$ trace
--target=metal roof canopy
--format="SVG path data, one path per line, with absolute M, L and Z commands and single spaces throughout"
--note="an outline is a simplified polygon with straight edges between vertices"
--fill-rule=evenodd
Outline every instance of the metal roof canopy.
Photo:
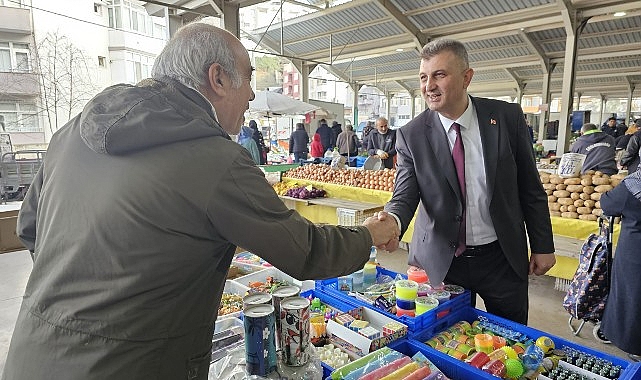
M 475 95 L 487 96 L 516 95 L 520 91 L 526 95 L 540 95 L 547 67 L 551 68 L 550 94 L 560 95 L 562 91 L 568 19 L 587 22 L 578 37 L 575 93 L 608 97 L 628 97 L 632 88 L 635 96 L 641 95 L 641 1 L 617 0 L 354 0 L 283 22 L 283 45 L 281 51 L 281 23 L 276 23 L 265 28 L 248 31 L 250 37 L 268 51 L 312 63 L 323 62 L 326 68 L 345 82 L 370 85 L 390 93 L 419 90 L 418 69 L 420 62 L 419 51 L 425 43 L 432 39 L 444 37 L 460 40 L 466 45 L 475 74 L 469 89 Z M 260 0 L 165 0 L 170 4 L 202 11 L 207 6 L 224 11 L 224 3 L 242 7 L 257 4 Z M 614 12 L 626 11 L 624 17 L 614 17 Z

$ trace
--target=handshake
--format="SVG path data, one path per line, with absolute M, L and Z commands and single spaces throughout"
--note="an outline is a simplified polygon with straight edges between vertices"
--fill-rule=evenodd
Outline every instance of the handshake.
M 372 237 L 373 245 L 378 248 L 386 250 L 390 252 L 394 251 L 399 248 L 400 230 L 395 217 L 384 211 L 374 213 L 374 216 L 367 218 L 362 224 L 367 227 Z

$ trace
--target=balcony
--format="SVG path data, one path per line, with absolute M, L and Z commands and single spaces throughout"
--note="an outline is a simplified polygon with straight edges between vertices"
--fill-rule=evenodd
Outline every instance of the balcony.
M 27 35 L 32 33 L 31 27 L 30 10 L 28 9 L 0 6 L 0 32 L 4 32 Z
M 36 73 L 30 72 L 0 72 L 0 83 L 2 83 L 2 88 L 0 88 L 0 93 L 4 94 L 24 96 L 36 96 L 40 93 L 38 77 Z

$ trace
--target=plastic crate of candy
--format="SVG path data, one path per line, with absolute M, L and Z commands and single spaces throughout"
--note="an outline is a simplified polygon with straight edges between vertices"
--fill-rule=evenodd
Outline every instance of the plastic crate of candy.
M 354 305 L 367 307 L 374 310 L 407 326 L 410 337 L 415 332 L 424 329 L 433 324 L 448 314 L 454 311 L 471 305 L 471 293 L 467 291 L 440 304 L 435 308 L 415 317 L 411 317 L 406 315 L 398 316 L 387 311 L 377 307 L 368 300 L 359 296 L 353 296 L 347 292 L 339 290 L 339 278 L 332 278 L 330 279 L 316 281 L 316 289 L 317 289 L 333 297 Z M 407 280 L 407 275 L 393 272 L 377 265 L 377 279 L 383 276 L 388 276 L 392 279 L 402 278 Z
M 399 339 L 405 339 L 407 332 L 407 326 L 395 322 L 391 319 L 366 308 L 349 304 L 316 290 L 301 292 L 301 296 L 310 299 L 311 303 L 310 307 L 312 315 L 310 329 L 311 341 L 317 346 L 323 344 L 324 348 L 331 345 L 328 358 L 334 359 L 339 356 L 344 357 L 346 362 L 356 359 L 368 353 Z M 326 322 L 325 326 L 327 335 L 332 337 L 325 340 L 319 339 L 314 324 L 314 315 L 324 315 Z M 323 355 L 323 348 L 318 348 L 322 363 L 325 377 L 334 369 L 327 362 L 332 364 L 333 360 L 327 360 Z M 359 329 L 356 322 L 363 322 L 366 327 Z M 369 335 L 364 331 L 372 331 L 375 335 Z M 320 309 L 330 307 L 331 311 Z
M 471 307 L 467 307 L 453 312 L 436 323 L 410 337 L 415 345 L 449 363 L 465 366 L 465 373 L 471 372 L 473 376 L 453 377 L 463 379 L 473 378 L 494 379 L 498 377 L 521 377 L 524 373 L 541 372 L 538 376 L 539 380 L 572 378 L 597 380 L 638 378 L 636 366 L 621 358 L 610 355 L 508 320 Z

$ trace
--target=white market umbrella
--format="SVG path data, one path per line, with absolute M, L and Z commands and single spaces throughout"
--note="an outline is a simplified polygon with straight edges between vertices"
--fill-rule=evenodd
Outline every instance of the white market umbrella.
M 255 94 L 255 99 L 249 102 L 249 113 L 255 113 L 262 114 L 268 117 L 276 116 L 295 115 L 303 115 L 321 108 L 322 107 L 317 106 L 271 91 L 257 91 Z
M 289 116 L 304 115 L 313 111 L 320 109 L 321 107 L 310 104 L 281 94 L 276 92 L 268 91 L 257 91 L 255 94 L 255 99 L 249 102 L 249 107 L 248 112 L 251 114 L 256 114 L 267 117 L 268 119 L 275 116 Z M 278 131 L 276 131 L 276 138 L 278 138 Z

